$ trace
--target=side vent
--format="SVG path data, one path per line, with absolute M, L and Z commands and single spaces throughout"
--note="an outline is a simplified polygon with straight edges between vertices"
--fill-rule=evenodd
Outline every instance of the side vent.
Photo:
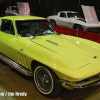
M 19 52 L 18 51 L 18 55 L 19 63 L 22 64 L 22 65 L 27 67 L 26 58 L 24 55 Z
M 55 45 L 58 46 L 58 44 L 49 40 L 46 40 L 46 41 Z

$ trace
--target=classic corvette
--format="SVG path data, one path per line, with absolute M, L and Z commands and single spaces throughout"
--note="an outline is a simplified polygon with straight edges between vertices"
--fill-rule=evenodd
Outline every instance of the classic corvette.
M 11 66 L 25 75 L 29 76 L 33 76 L 33 80 L 36 87 L 38 91 L 42 94 L 47 97 L 53 97 L 57 96 L 60 92 L 62 88 L 62 86 L 68 89 L 72 90 L 75 88 L 82 88 L 93 85 L 98 85 L 100 82 L 100 44 L 91 41 L 76 37 L 58 34 L 52 27 L 46 19 L 44 18 L 33 16 L 5 16 L 7 17 L 2 17 L 0 20 L 0 59 L 2 60 Z
M 98 20 L 94 10 L 92 7 L 82 6 L 84 13 L 85 19 L 81 17 L 79 13 L 78 12 L 68 11 L 61 11 L 57 13 L 59 14 L 56 15 L 48 16 L 47 19 L 52 25 L 56 25 L 70 28 L 81 30 L 92 32 L 99 33 L 100 31 L 100 22 Z
M 8 6 L 5 12 L 6 17 L 7 16 L 12 15 L 19 15 L 18 7 L 16 6 Z

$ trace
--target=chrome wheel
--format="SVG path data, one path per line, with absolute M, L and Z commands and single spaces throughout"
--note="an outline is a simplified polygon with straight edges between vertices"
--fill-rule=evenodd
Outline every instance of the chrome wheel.
M 75 25 L 74 28 L 75 29 L 80 30 L 84 30 L 81 28 L 83 27 L 79 25 Z
M 52 92 L 53 88 L 53 79 L 51 73 L 50 74 L 49 70 L 42 66 L 39 66 L 35 69 L 34 74 L 34 78 L 35 84 L 39 91 L 44 94 L 50 94 Z
M 48 68 L 47 67 L 40 64 L 41 65 L 36 66 L 34 70 L 33 71 L 34 79 L 34 83 L 38 91 L 45 96 L 51 98 L 55 97 L 60 93 L 62 89 L 62 85 L 58 78 L 53 71 Z
M 51 25 L 55 25 L 56 27 L 56 23 L 55 20 L 50 20 Z

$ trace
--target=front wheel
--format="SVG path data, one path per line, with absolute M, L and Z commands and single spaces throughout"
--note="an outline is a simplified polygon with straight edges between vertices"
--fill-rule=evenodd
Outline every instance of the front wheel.
M 52 98 L 56 96 L 61 92 L 62 86 L 57 77 L 56 78 L 56 74 L 55 76 L 54 73 L 52 71 L 45 67 L 41 65 L 39 66 L 37 66 L 34 71 L 34 83 L 36 87 L 40 93 L 47 97 Z
M 50 20 L 50 24 L 53 25 L 57 26 L 56 25 L 56 21 L 54 20 Z
M 74 29 L 81 30 L 83 30 L 82 26 L 78 25 L 74 25 Z

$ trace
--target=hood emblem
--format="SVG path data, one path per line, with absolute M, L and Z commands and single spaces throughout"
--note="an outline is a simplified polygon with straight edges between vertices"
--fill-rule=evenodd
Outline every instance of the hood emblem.
M 46 40 L 46 41 L 51 43 L 57 46 L 58 46 L 58 44 L 53 42 L 49 40 Z
M 95 56 L 94 56 L 95 59 L 99 57 Z

